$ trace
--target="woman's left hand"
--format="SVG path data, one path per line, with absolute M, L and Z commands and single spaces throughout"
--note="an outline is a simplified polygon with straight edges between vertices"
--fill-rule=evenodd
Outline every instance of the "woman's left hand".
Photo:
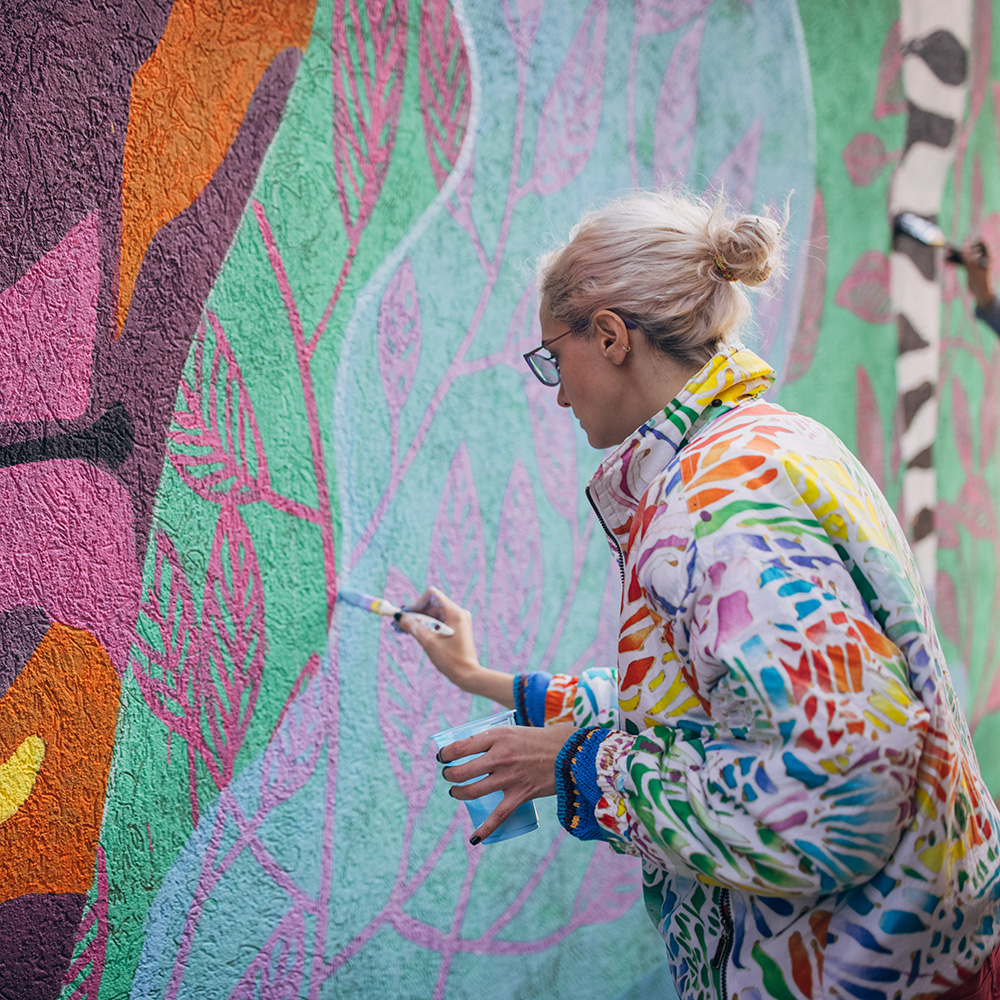
M 559 752 L 576 728 L 571 723 L 542 727 L 505 726 L 486 731 L 448 745 L 439 751 L 437 757 L 443 764 L 474 754 L 483 754 L 476 759 L 461 765 L 446 766 L 441 774 L 449 781 L 460 783 L 486 775 L 471 785 L 455 785 L 449 790 L 452 797 L 465 801 L 499 790 L 505 794 L 503 800 L 474 832 L 469 843 L 477 844 L 491 834 L 525 801 L 556 794 L 555 763 Z

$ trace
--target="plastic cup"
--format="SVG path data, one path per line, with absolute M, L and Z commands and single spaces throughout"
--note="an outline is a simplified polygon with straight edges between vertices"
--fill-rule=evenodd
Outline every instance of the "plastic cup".
M 515 726 L 514 712 L 509 710 L 437 733 L 432 736 L 439 750 L 450 744 L 478 733 L 502 726 Z M 530 800 L 521 804 L 503 824 L 481 843 L 487 844 L 501 842 L 537 829 L 538 823 L 534 802 Z M 473 799 L 464 801 L 475 829 L 478 828 L 499 804 L 505 795 L 501 790 Z M 448 763 L 449 767 L 476 759 L 483 754 L 474 754 Z M 482 778 L 476 778 L 460 784 L 469 785 Z

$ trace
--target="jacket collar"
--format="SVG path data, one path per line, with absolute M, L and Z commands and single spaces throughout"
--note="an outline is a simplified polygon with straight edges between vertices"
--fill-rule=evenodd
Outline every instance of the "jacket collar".
M 622 543 L 628 536 L 632 517 L 642 496 L 648 487 L 695 432 L 714 418 L 765 391 L 774 382 L 775 372 L 767 363 L 739 344 L 725 347 L 700 369 L 666 407 L 637 429 L 632 435 L 605 458 L 590 482 L 588 493 L 607 530 Z

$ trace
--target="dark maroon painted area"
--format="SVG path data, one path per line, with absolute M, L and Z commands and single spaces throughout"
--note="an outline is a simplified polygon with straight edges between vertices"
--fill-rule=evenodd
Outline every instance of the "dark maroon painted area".
M 0 1000 L 52 1000 L 59 995 L 63 976 L 71 960 L 76 929 L 81 918 L 86 898 L 83 894 L 29 894 L 0 904 Z

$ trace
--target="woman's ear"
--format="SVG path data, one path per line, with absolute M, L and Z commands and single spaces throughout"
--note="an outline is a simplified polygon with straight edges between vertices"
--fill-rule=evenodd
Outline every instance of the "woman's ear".
M 600 348 L 605 357 L 617 366 L 623 364 L 631 348 L 629 331 L 621 317 L 612 310 L 602 309 L 595 314 L 593 321 Z

